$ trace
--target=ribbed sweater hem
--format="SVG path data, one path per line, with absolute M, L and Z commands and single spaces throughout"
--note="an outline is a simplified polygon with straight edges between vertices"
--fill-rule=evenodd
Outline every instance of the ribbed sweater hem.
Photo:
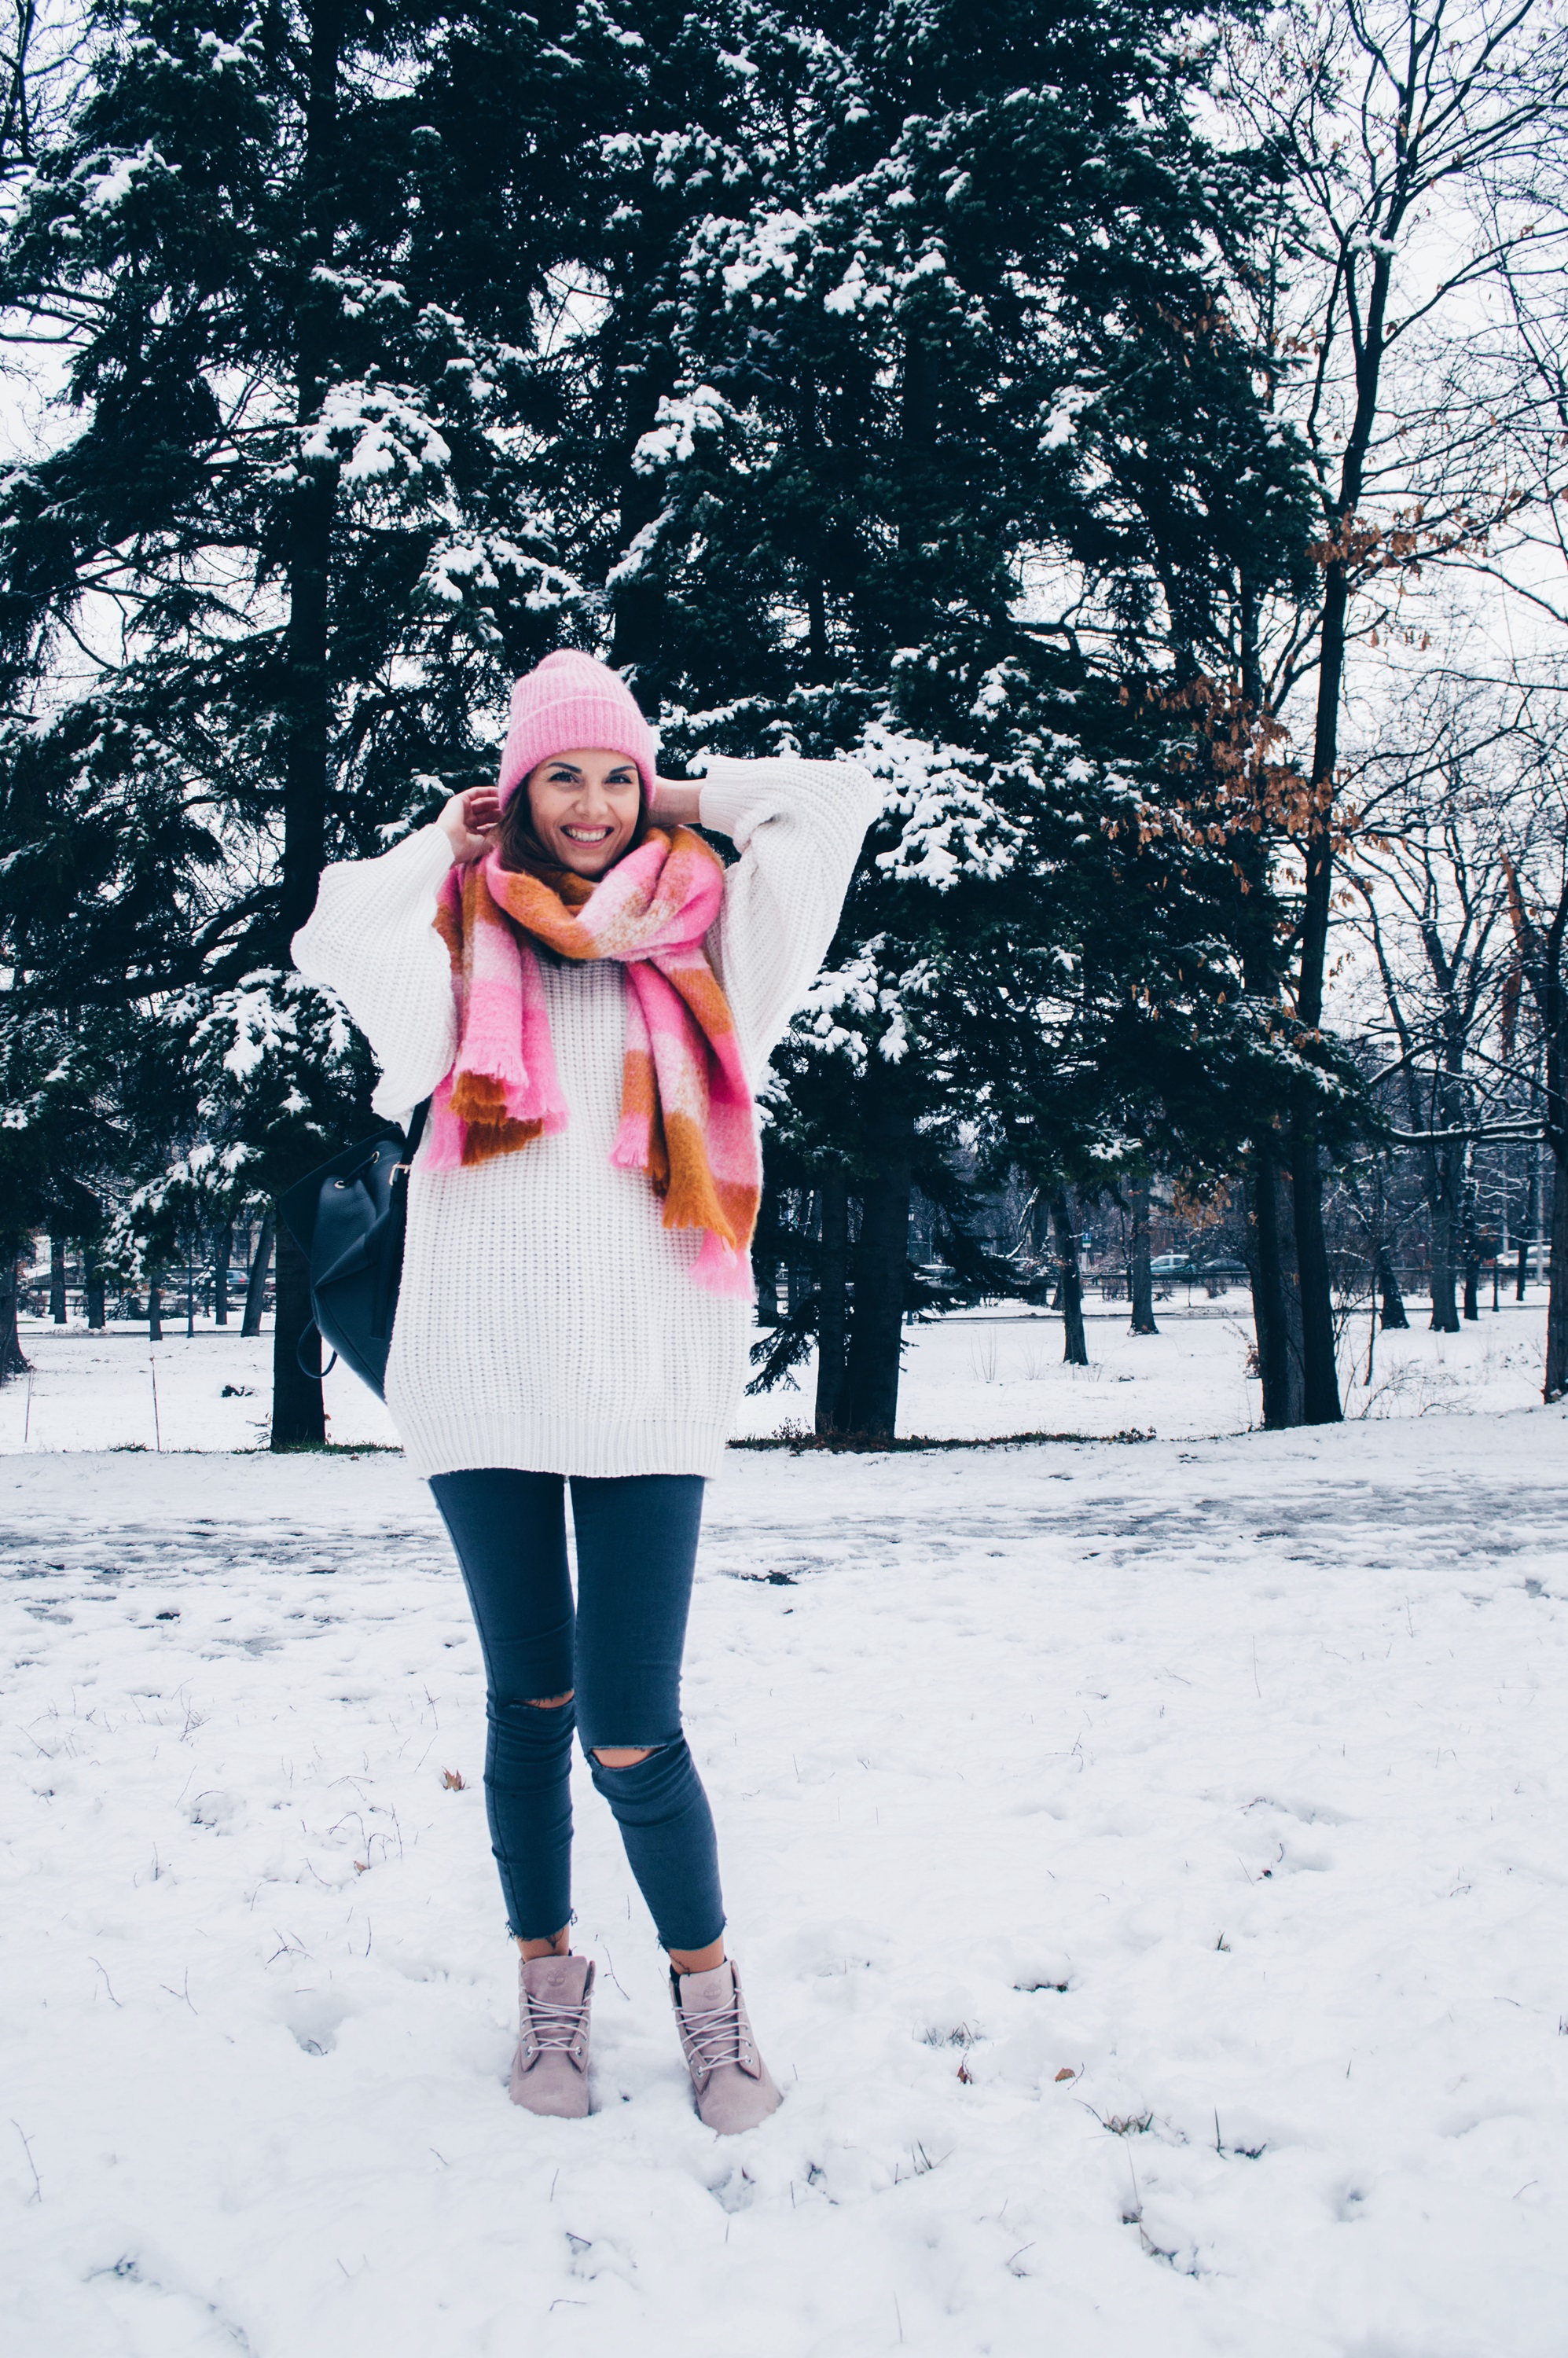
M 642 1422 L 586 1427 L 580 1421 L 500 1413 L 488 1417 L 453 1412 L 438 1419 L 419 1416 L 417 1431 L 399 1427 L 409 1467 L 422 1479 L 454 1471 L 500 1467 L 604 1478 L 651 1474 L 717 1475 L 722 1464 L 728 1432 L 707 1420 Z

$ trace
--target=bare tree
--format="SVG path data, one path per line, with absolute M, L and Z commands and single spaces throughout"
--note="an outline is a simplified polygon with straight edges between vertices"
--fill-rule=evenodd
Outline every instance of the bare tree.
M 1541 1035 L 1541 1125 L 1552 1164 L 1551 1266 L 1543 1396 L 1548 1402 L 1568 1394 L 1568 689 L 1552 694 L 1538 689 L 1522 702 L 1511 740 L 1516 763 L 1510 789 L 1498 797 L 1497 819 L 1506 861 L 1509 915 L 1523 982 L 1530 996 Z
M 1260 622 L 1256 694 L 1271 713 L 1285 713 L 1299 692 L 1311 698 L 1312 752 L 1284 823 L 1300 864 L 1300 923 L 1292 947 L 1294 1018 L 1307 1053 L 1323 1027 L 1338 861 L 1357 817 L 1345 798 L 1341 736 L 1350 652 L 1358 638 L 1374 644 L 1405 579 L 1435 555 L 1473 552 L 1518 501 L 1495 468 L 1496 418 L 1442 397 L 1453 384 L 1452 346 L 1470 332 L 1477 287 L 1501 279 L 1529 225 L 1480 201 L 1500 181 L 1520 174 L 1562 135 L 1568 93 L 1568 38 L 1545 0 L 1488 0 L 1464 9 L 1442 0 L 1294 0 L 1231 44 L 1228 103 L 1281 159 L 1281 195 L 1276 276 L 1261 289 L 1262 326 L 1280 352 L 1279 400 L 1296 408 L 1321 500 L 1320 590 L 1312 605 Z M 1340 1415 L 1317 1098 L 1303 1089 L 1292 1112 L 1289 1141 L 1292 1239 L 1300 1282 L 1304 1422 L 1334 1421 Z M 1292 354 L 1308 364 L 1292 378 Z
M 61 111 L 69 106 L 78 86 L 86 52 L 89 10 L 74 0 L 7 0 L 0 15 L 0 183 L 31 168 L 38 146 Z
M 1494 836 L 1477 836 L 1465 822 L 1462 791 L 1455 780 L 1444 810 L 1429 819 L 1418 808 L 1373 875 L 1357 875 L 1365 899 L 1367 933 L 1372 946 L 1397 1055 L 1379 1079 L 1404 1116 L 1403 1139 L 1414 1151 L 1430 1214 L 1433 1260 L 1432 1326 L 1442 1333 L 1459 1331 L 1456 1283 L 1464 1271 L 1466 1316 L 1476 1315 L 1476 1231 L 1473 1160 L 1478 1133 L 1507 1108 L 1500 1102 L 1508 1075 L 1495 1055 L 1495 1035 L 1510 962 L 1505 857 Z

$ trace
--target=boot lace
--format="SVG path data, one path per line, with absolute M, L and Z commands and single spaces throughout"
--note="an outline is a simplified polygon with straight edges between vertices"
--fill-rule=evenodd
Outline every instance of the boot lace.
M 530 1994 L 526 1999 L 530 2028 L 541 2052 L 568 2052 L 585 2025 L 589 2004 L 586 1997 L 580 2004 L 561 2006 Z
M 680 2008 L 682 2028 L 690 2064 L 705 2077 L 721 2063 L 739 2063 L 743 2044 L 749 2044 L 743 2026 L 741 1995 L 737 1988 L 729 2000 L 713 2008 L 699 2009 Z

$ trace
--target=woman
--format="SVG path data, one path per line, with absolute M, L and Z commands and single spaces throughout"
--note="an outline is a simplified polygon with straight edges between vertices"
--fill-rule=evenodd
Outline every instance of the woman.
M 715 761 L 699 787 L 658 779 L 650 728 L 619 676 L 584 654 L 563 650 L 516 684 L 496 791 L 471 790 L 382 858 L 331 867 L 293 952 L 300 970 L 341 994 L 381 1065 L 376 1109 L 399 1120 L 429 1096 L 431 1112 L 410 1174 L 406 1260 L 385 1393 L 412 1466 L 429 1482 L 460 1560 L 483 1650 L 488 1685 L 487 1808 L 511 1931 L 520 1947 L 520 2034 L 510 2093 L 536 2114 L 586 2115 L 592 1963 L 569 1952 L 570 1743 L 576 1729 L 669 1956 L 674 2007 L 701 2119 L 721 2132 L 750 2128 L 780 2101 L 754 2040 L 724 1931 L 713 1820 L 680 1725 L 679 1677 L 705 1480 L 718 1469 L 743 1378 L 760 1164 L 752 1088 L 827 947 L 877 793 L 868 773 L 848 763 Z M 727 871 L 689 822 L 730 837 L 741 856 Z M 569 1483 L 577 1552 L 577 1605 L 568 1578 L 563 1502 Z

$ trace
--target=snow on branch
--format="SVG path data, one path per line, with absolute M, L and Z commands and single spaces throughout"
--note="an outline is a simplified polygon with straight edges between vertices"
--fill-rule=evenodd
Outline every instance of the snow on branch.
M 662 397 L 654 427 L 641 438 L 633 451 L 633 467 L 638 473 L 651 473 L 665 464 L 687 462 L 695 454 L 697 435 L 719 433 L 725 421 L 735 414 L 723 395 L 705 384 L 686 394 Z
M 345 482 L 401 481 L 421 473 L 442 473 L 450 463 L 451 449 L 427 414 L 416 393 L 369 378 L 333 386 L 327 394 L 319 419 L 304 432 L 299 455 L 308 464 L 340 460 Z
M 1010 873 L 1023 848 L 1022 832 L 999 810 L 985 784 L 989 765 L 981 755 L 961 749 L 947 748 L 874 723 L 865 732 L 856 752 L 873 774 L 889 782 L 892 790 L 883 807 L 904 821 L 897 845 L 877 856 L 877 865 L 891 881 L 923 882 L 944 892 L 967 877 L 993 882 Z

